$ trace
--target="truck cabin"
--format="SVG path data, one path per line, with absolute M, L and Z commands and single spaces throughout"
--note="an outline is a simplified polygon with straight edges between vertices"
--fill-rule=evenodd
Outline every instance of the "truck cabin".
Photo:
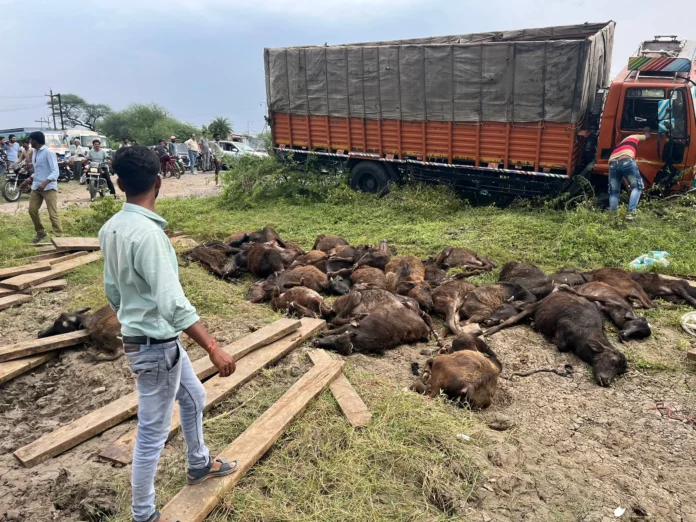
M 694 104 L 696 72 L 694 65 L 696 42 L 679 41 L 674 37 L 656 37 L 653 41 L 644 42 L 636 55 L 629 58 L 629 64 L 611 84 L 605 101 L 597 147 L 597 161 L 594 169 L 595 173 L 608 175 L 608 159 L 615 147 L 626 137 L 632 134 L 642 134 L 644 128 L 649 127 L 652 133 L 649 139 L 638 144 L 637 163 L 647 188 L 657 183 L 665 189 L 678 190 L 691 186 L 694 178 L 693 168 L 696 163 L 696 146 L 691 145 L 690 137 L 696 134 L 696 113 Z

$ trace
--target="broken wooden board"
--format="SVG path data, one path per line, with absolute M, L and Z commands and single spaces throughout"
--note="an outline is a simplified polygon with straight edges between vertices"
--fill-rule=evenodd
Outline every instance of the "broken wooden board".
M 688 360 L 696 362 L 696 349 L 692 349 L 687 352 L 687 358 Z
M 351 424 L 356 427 L 363 427 L 367 425 L 373 416 L 363 401 L 346 377 L 341 373 L 330 385 L 330 389 L 343 413 Z M 327 364 L 333 360 L 324 350 L 314 350 L 309 353 L 310 359 L 314 365 Z
M 30 295 L 16 294 L 8 295 L 0 298 L 0 310 L 3 310 L 26 303 L 32 300 L 34 298 Z
M 39 253 L 56 253 L 57 251 L 54 245 L 50 244 L 37 244 L 36 247 L 36 252 Z
M 89 334 L 84 330 L 53 336 L 0 346 L 0 362 L 11 360 L 38 354 L 83 343 L 89 338 Z M 31 296 L 21 296 L 25 298 Z
M 95 252 L 71 260 L 56 264 L 51 266 L 50 270 L 29 274 L 25 274 L 0 281 L 0 287 L 8 288 L 16 290 L 21 290 L 48 281 L 55 279 L 66 272 L 75 268 L 101 259 L 101 252 Z
M 43 262 L 41 263 L 36 263 L 13 267 L 0 268 L 0 279 L 6 279 L 25 274 L 29 274 L 44 271 L 50 270 L 51 266 L 48 262 Z
M 54 259 L 48 261 L 49 265 L 53 265 L 67 261 L 87 255 L 90 252 L 84 251 L 76 251 L 78 252 L 73 252 Z
M 232 488 L 241 480 L 244 475 L 266 452 L 295 420 L 305 411 L 311 401 L 319 395 L 333 379 L 341 373 L 344 363 L 337 360 L 329 363 L 315 366 L 301 378 L 274 404 L 267 410 L 235 440 L 216 457 L 230 461 L 238 460 L 238 469 L 235 473 L 193 486 L 186 486 L 166 504 L 162 511 L 162 517 L 168 520 L 177 520 L 181 522 L 202 522 Z
M 98 238 L 90 237 L 55 237 L 51 239 L 54 246 L 58 251 L 89 251 L 100 250 L 100 244 Z
M 21 448 L 14 452 L 15 457 L 26 467 L 31 467 L 72 448 L 77 445 L 133 416 L 137 411 L 137 392 L 133 392 L 41 437 L 33 442 Z M 278 331 L 292 331 L 298 329 L 301 321 L 282 319 L 265 327 L 250 335 L 222 348 L 236 360 L 254 350 L 278 339 Z M 212 375 L 217 371 L 207 356 L 192 363 L 193 368 L 199 379 Z M 271 333 L 271 338 L 260 338 L 256 335 L 265 330 L 266 334 Z M 249 339 L 255 340 L 255 344 L 249 344 Z M 279 324 L 284 325 L 284 329 L 279 329 Z
M 298 347 L 311 335 L 325 326 L 324 320 L 306 318 L 302 320 L 302 326 L 293 333 L 264 347 L 260 348 L 240 359 L 237 365 L 236 370 L 231 376 L 224 378 L 218 375 L 205 382 L 206 400 L 204 411 L 207 411 L 227 398 L 237 389 L 245 384 L 266 367 L 281 359 Z M 116 463 L 126 465 L 131 463 L 137 434 L 137 428 L 122 436 L 112 445 L 99 453 L 100 457 Z M 179 405 L 175 403 L 173 416 L 168 435 L 168 439 L 175 435 L 180 427 Z M 328 362 L 333 361 L 328 357 Z
M 55 291 L 62 290 L 67 288 L 67 280 L 63 279 L 58 279 L 49 281 L 32 286 L 26 289 L 21 291 L 21 293 L 30 295 L 41 292 L 46 291 Z
M 0 383 L 3 383 L 12 379 L 34 368 L 55 357 L 57 352 L 53 351 L 38 355 L 4 362 L 0 363 Z

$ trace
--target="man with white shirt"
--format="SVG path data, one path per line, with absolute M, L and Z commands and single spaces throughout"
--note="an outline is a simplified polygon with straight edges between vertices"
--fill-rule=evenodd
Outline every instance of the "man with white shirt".
M 34 174 L 21 185 L 24 190 L 31 182 L 31 192 L 28 212 L 35 228 L 36 236 L 31 243 L 37 243 L 46 238 L 46 233 L 39 217 L 39 209 L 45 200 L 54 234 L 59 237 L 62 232 L 57 206 L 57 199 L 58 189 L 57 182 L 59 174 L 59 169 L 56 154 L 45 145 L 45 134 L 36 130 L 29 135 L 30 144 L 34 150 L 33 157 Z
M 190 139 L 184 142 L 188 149 L 188 154 L 190 162 L 190 168 L 191 174 L 194 174 L 194 171 L 198 154 L 200 150 L 199 145 L 196 139 L 196 135 L 192 134 Z
M 82 173 L 82 166 L 87 152 L 86 148 L 81 146 L 81 142 L 80 138 L 74 138 L 74 150 L 71 149 L 72 156 L 71 157 L 71 162 L 73 170 L 74 176 L 79 179 Z

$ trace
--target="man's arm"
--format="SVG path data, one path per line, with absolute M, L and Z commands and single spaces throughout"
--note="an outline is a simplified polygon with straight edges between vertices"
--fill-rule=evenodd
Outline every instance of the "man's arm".
M 118 311 L 120 307 L 121 303 L 121 295 L 116 285 L 109 272 L 106 262 L 104 268 L 104 284 L 105 292 L 109 306 L 115 311 Z
M 172 266 L 169 256 L 171 247 L 165 235 L 153 232 L 143 237 L 134 258 L 134 267 L 137 272 L 149 285 L 156 302 L 159 314 L 177 331 L 183 331 L 208 352 L 211 360 L 219 370 L 221 376 L 225 377 L 231 375 L 235 369 L 234 359 L 227 353 L 217 348 L 214 338 L 205 330 L 195 309 L 186 298 L 175 271 Z

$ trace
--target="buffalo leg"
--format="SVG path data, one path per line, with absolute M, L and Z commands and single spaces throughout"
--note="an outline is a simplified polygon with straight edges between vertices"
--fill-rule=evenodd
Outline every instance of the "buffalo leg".
M 536 306 L 530 306 L 530 307 L 518 314 L 504 321 L 498 325 L 494 327 L 489 329 L 482 335 L 486 337 L 494 334 L 501 330 L 518 324 L 527 317 L 528 317 L 534 313 L 536 309 Z

